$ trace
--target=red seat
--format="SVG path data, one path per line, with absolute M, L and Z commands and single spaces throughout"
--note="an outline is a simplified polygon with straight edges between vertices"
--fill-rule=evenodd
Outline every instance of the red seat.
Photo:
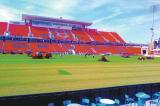
M 50 31 L 56 40 L 68 40 L 73 41 L 74 39 L 72 36 L 71 32 L 67 30 L 58 30 L 58 31 L 54 29 L 50 28 Z
M 25 53 L 28 49 L 28 43 L 24 41 L 5 41 L 4 48 L 4 52 L 11 53 L 11 52 L 18 53 Z
M 90 40 L 89 36 L 84 32 L 82 31 L 73 31 L 75 30 L 72 31 L 75 36 L 76 37 L 78 41 L 82 41 L 89 42 Z
M 141 53 L 141 48 L 139 47 L 127 47 L 127 48 L 129 52 L 129 54 L 136 55 L 140 55 Z
M 123 38 L 119 36 L 121 35 L 119 35 L 115 32 L 111 32 L 112 36 L 114 36 L 119 42 L 124 43 L 126 42 L 122 39 Z
M 0 52 L 3 52 L 3 42 L 4 41 L 0 40 Z
M 88 50 L 87 45 L 83 45 L 75 44 L 74 46 L 75 48 L 74 49 L 76 53 L 80 53 L 85 54 L 87 53 L 87 48 Z
M 91 37 L 92 39 L 93 37 L 94 41 L 101 42 L 105 42 L 105 41 L 102 36 L 95 31 L 87 31 L 87 32 Z
M 33 35 L 33 37 L 37 37 L 41 38 L 48 39 L 50 38 L 48 28 L 40 27 L 33 27 L 32 25 L 31 30 L 31 31 Z
M 3 36 L 7 29 L 7 23 L 5 22 L 0 22 L 0 36 Z
M 71 44 L 61 44 L 63 49 L 66 51 L 64 52 L 70 52 L 70 51 L 72 48 Z
M 116 42 L 116 40 L 112 37 L 110 32 L 99 32 L 110 42 Z
M 61 45 L 57 43 L 53 43 L 52 46 L 53 52 L 59 53 L 63 53 L 66 52 Z
M 9 24 L 9 31 L 11 36 L 21 36 L 28 37 L 28 35 L 29 31 L 28 26 L 23 25 Z
M 52 52 L 51 44 L 49 43 L 45 43 L 41 42 L 43 43 L 30 43 L 30 48 L 29 49 L 33 52 Z

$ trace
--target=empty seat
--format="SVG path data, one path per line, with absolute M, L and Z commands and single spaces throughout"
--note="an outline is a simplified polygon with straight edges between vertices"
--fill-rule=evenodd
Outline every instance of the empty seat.
M 82 44 L 84 45 L 80 44 L 82 45 L 79 44 L 74 45 L 75 48 L 74 49 L 76 53 L 85 54 L 87 53 L 89 49 L 88 50 L 88 45 Z
M 66 52 L 63 48 L 61 44 L 55 43 L 51 44 L 52 46 L 51 47 L 53 48 L 53 52 L 60 53 L 65 53 Z
M 31 30 L 31 31 L 33 35 L 33 37 L 37 37 L 47 39 L 51 38 L 50 37 L 49 33 L 48 28 L 40 27 L 33 27 L 32 25 Z
M 124 46 L 116 46 L 116 50 L 118 51 L 118 54 L 127 54 L 125 53 L 129 54 L 129 53 L 128 49 Z
M 139 47 L 127 47 L 129 54 L 136 55 L 142 54 L 141 53 L 141 48 Z
M 94 45 L 89 45 L 87 49 L 87 54 L 98 54 L 97 49 L 98 48 Z
M 90 40 L 89 36 L 84 32 L 82 31 L 73 31 L 75 30 L 72 31 L 75 36 L 75 40 L 80 41 L 89 42 Z
M 28 48 L 28 43 L 25 41 L 5 41 L 4 48 L 4 52 L 11 53 L 23 53 L 27 52 Z
M 71 48 L 72 49 L 74 48 L 70 45 L 72 44 L 61 44 L 62 48 L 66 51 L 64 52 L 70 52 Z
M 52 34 L 53 35 L 55 40 L 67 40 L 72 41 L 75 39 L 72 37 L 72 33 L 70 31 L 62 30 L 56 30 L 52 28 L 49 29 Z
M 109 51 L 104 45 L 95 46 L 97 47 L 96 51 L 97 50 L 99 54 L 104 54 L 109 53 Z
M 95 31 L 87 31 L 87 33 L 95 40 L 93 41 L 101 42 L 105 42 L 105 41 L 102 36 L 103 35 L 99 34 Z
M 120 35 L 115 32 L 111 32 L 112 36 L 114 36 L 119 42 L 124 43 L 126 42 L 121 38 L 123 37 L 118 36 Z
M 116 42 L 116 41 L 112 36 L 110 32 L 99 32 L 110 42 Z
M 7 23 L 5 22 L 0 22 L 0 36 L 3 36 L 7 29 Z
M 10 36 L 20 36 L 27 37 L 29 32 L 28 26 L 22 25 L 13 24 L 9 24 L 9 30 Z
M 30 47 L 29 45 L 30 48 L 29 49 L 34 52 L 51 52 L 52 50 L 52 49 L 49 43 L 45 43 L 41 42 L 43 43 L 37 43 L 39 42 L 35 43 L 34 42 L 30 43 Z

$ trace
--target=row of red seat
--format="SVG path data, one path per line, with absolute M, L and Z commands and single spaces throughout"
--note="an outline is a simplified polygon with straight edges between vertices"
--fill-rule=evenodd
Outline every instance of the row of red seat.
M 108 53 L 115 54 L 121 54 L 125 53 L 132 54 L 136 55 L 141 53 L 141 48 L 136 47 L 132 47 L 116 46 L 110 46 L 100 45 L 94 46 L 96 45 L 79 44 L 72 45 L 70 44 L 60 44 L 56 43 L 52 44 L 48 43 L 30 43 L 23 41 L 0 41 L 0 51 L 3 52 L 9 53 L 14 52 L 19 52 L 24 53 L 28 51 L 36 52 L 38 51 L 45 52 L 62 53 L 68 52 L 72 52 L 73 49 L 76 52 L 74 53 L 89 54 L 104 54 Z

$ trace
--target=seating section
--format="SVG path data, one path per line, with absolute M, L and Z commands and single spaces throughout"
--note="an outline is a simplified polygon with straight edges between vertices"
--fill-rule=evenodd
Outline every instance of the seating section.
M 27 52 L 28 48 L 28 43 L 24 41 L 5 41 L 4 48 L 4 52 L 9 53 L 23 53 Z
M 30 43 L 30 48 L 29 49 L 34 52 L 51 52 L 52 50 L 51 45 L 49 43 L 45 43 L 41 42 L 43 43 Z
M 85 44 L 81 45 L 77 44 L 73 46 L 75 46 L 75 49 L 74 49 L 76 53 L 83 54 L 97 54 L 97 50 L 96 50 L 95 46 L 91 45 L 87 45 Z
M 115 32 L 111 32 L 112 36 L 114 36 L 118 41 L 122 43 L 127 43 Z
M 52 45 L 53 52 L 58 53 L 63 53 L 68 52 L 64 50 L 61 44 L 55 43 L 53 44 Z
M 98 53 L 96 54 L 118 54 L 119 53 L 114 46 L 108 46 L 100 45 L 95 47 L 97 47 L 97 49 L 96 49 Z
M 124 54 L 128 53 L 129 55 L 128 50 L 125 46 L 118 46 L 116 47 L 115 47 L 119 54 Z
M 141 54 L 141 48 L 139 47 L 127 47 L 129 52 L 129 54 L 137 55 Z
M 33 33 L 33 37 L 37 37 L 41 38 L 48 39 L 50 38 L 48 28 L 40 27 L 33 27 L 32 25 L 31 30 L 32 35 Z
M 100 32 L 105 38 L 106 39 L 110 42 L 116 42 L 116 40 L 113 36 L 112 38 L 112 34 L 109 32 L 101 32 L 100 30 Z
M 66 51 L 64 52 L 72 52 L 69 50 L 73 49 L 72 45 L 68 44 L 61 44 L 62 48 Z
M 106 46 L 110 53 L 115 54 L 119 54 L 119 53 L 116 48 L 118 47 L 114 46 Z
M 72 31 L 75 36 L 75 40 L 80 41 L 88 42 L 92 40 L 90 38 L 85 32 L 81 31 L 73 31 L 75 30 Z
M 93 41 L 100 42 L 105 42 L 105 41 L 102 36 L 95 31 L 85 31 L 95 40 Z
M 100 45 L 96 47 L 98 48 L 97 51 L 99 54 L 103 54 L 112 53 L 107 49 L 108 48 L 103 45 Z
M 88 50 L 87 45 L 82 45 L 76 44 L 78 45 L 74 45 L 74 49 L 76 53 L 85 54 L 87 53 L 87 48 Z
M 7 29 L 7 23 L 5 22 L 0 22 L 0 36 L 3 36 Z
M 11 36 L 19 36 L 28 37 L 28 35 L 29 31 L 28 26 L 23 25 L 9 24 L 9 31 Z
M 36 38 L 49 39 L 61 40 L 74 41 L 78 41 L 80 42 L 79 44 L 53 43 L 47 43 L 43 42 L 41 43 L 37 42 L 19 41 L 13 41 L 12 39 L 4 41 L 0 39 L 0 52 L 4 51 L 7 52 L 25 52 L 30 50 L 34 52 L 38 51 L 42 52 L 61 53 L 69 53 L 74 52 L 78 54 L 105 54 L 109 53 L 114 54 L 120 54 L 127 53 L 132 55 L 136 55 L 141 54 L 141 48 L 139 47 L 131 47 L 119 46 L 103 45 L 83 44 L 81 44 L 81 42 L 91 42 L 92 41 L 104 43 L 108 42 L 119 43 L 125 43 L 125 42 L 120 36 L 120 35 L 114 32 L 106 32 L 94 30 L 87 30 L 89 29 L 83 30 L 66 30 L 50 28 L 40 27 L 30 26 L 30 29 L 28 25 L 12 24 L 10 22 L 8 30 L 9 32 L 9 36 L 15 36 L 28 37 L 30 31 L 32 35 L 32 36 Z M 7 23 L 5 22 L 0 22 L 0 36 L 3 36 L 7 29 Z M 3 45 L 3 49 L 2 51 L 2 47 Z
M 69 31 L 63 30 L 61 31 L 50 28 L 50 31 L 54 37 L 54 39 L 59 40 L 68 40 L 73 41 L 75 39 L 72 37 L 72 33 Z
M 72 31 L 69 31 L 65 30 L 61 33 L 65 35 L 64 36 L 65 40 L 75 41 L 74 40 L 73 36 L 71 32 Z

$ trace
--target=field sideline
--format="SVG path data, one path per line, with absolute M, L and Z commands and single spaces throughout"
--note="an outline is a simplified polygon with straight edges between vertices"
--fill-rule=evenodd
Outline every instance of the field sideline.
M 7 96 L 14 95 L 29 94 L 40 93 L 55 92 L 62 91 L 75 90 L 93 88 L 97 88 L 113 86 L 144 83 L 156 82 L 160 82 L 160 57 L 153 60 L 138 61 L 136 56 L 128 58 L 124 58 L 117 56 L 106 56 L 111 61 L 104 63 L 98 61 L 99 56 L 95 56 L 93 59 L 92 56 L 85 58 L 85 56 L 80 56 L 66 55 L 62 57 L 58 55 L 53 55 L 53 59 L 33 59 L 25 55 L 18 55 L 0 54 L 0 96 Z

